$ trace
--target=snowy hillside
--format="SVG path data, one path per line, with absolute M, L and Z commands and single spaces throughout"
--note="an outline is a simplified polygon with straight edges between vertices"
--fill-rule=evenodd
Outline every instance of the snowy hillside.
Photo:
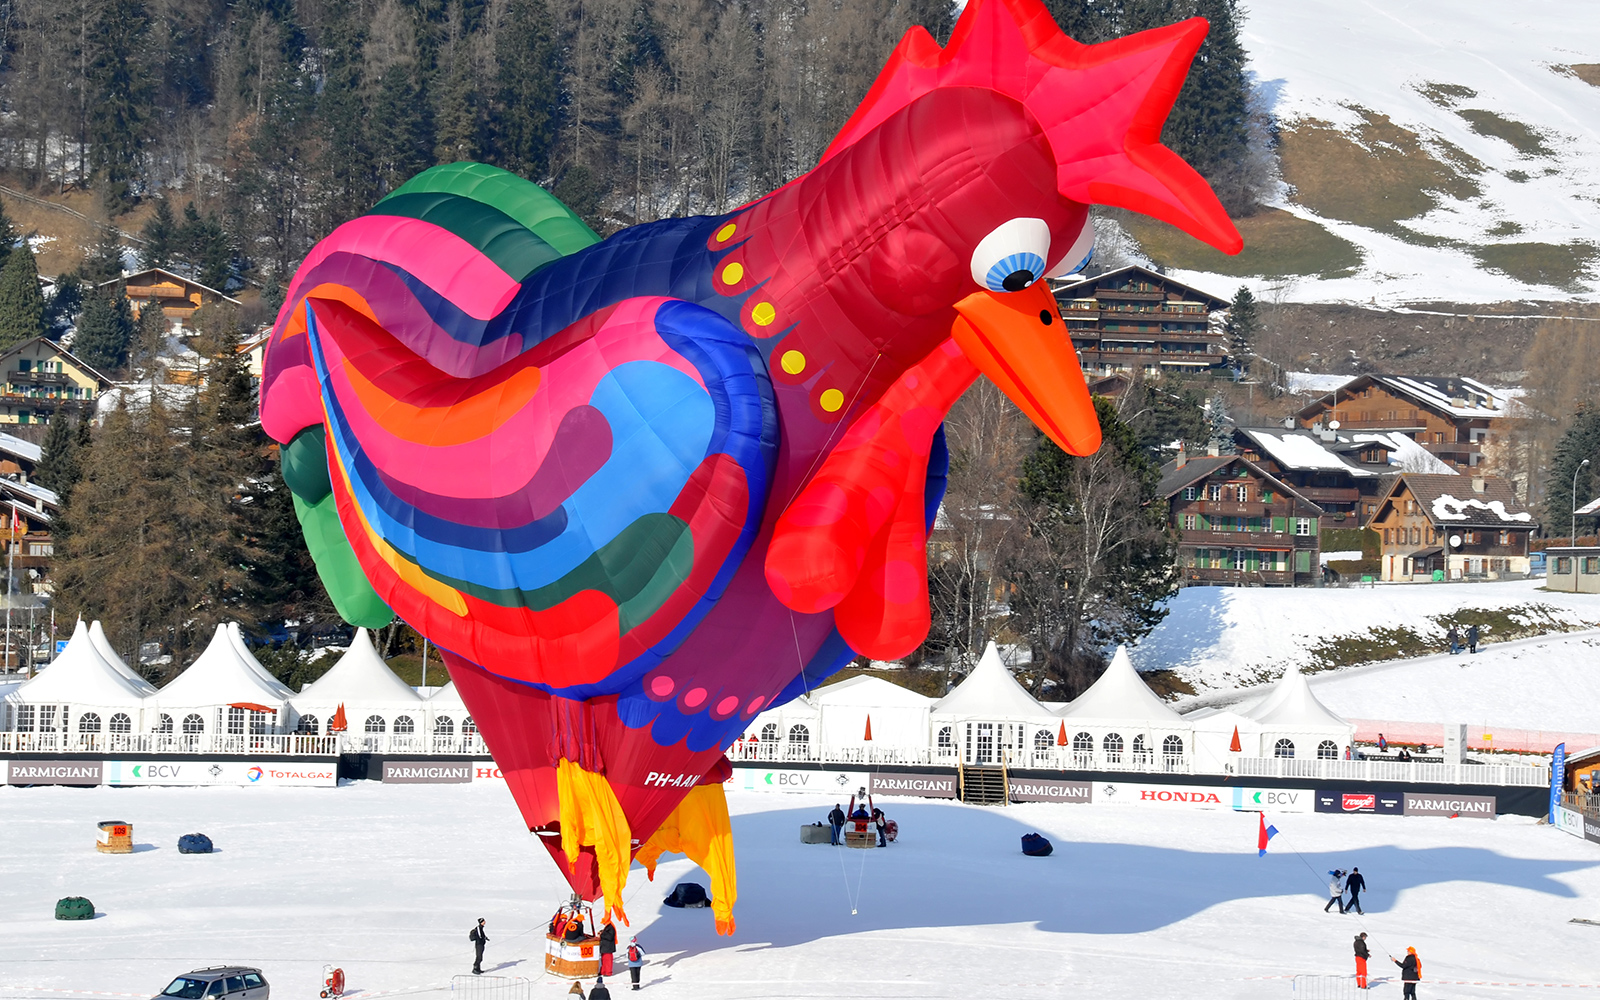
M 1287 589 L 1196 587 L 1184 589 L 1172 600 L 1170 613 L 1133 652 L 1134 664 L 1141 670 L 1171 670 L 1201 693 L 1250 686 L 1278 676 L 1288 663 L 1309 671 L 1429 653 L 1442 648 L 1444 630 L 1438 618 L 1466 612 L 1497 621 L 1482 631 L 1486 645 L 1509 638 L 1511 632 L 1553 632 L 1600 627 L 1600 597 L 1543 591 L 1541 580 L 1483 584 L 1387 585 L 1370 588 Z
M 1381 956 L 1416 946 L 1429 973 L 1424 995 L 1503 1000 L 1560 996 L 1600 985 L 1594 953 L 1597 928 L 1568 922 L 1573 916 L 1600 920 L 1600 848 L 1516 815 L 1487 820 L 1301 813 L 1268 815 L 1281 832 L 1264 859 L 1256 857 L 1257 814 L 1186 810 L 1178 823 L 1168 806 L 1036 804 L 987 808 L 920 800 L 880 800 L 902 828 L 901 842 L 881 852 L 799 845 L 796 827 L 823 817 L 831 797 L 733 792 L 729 795 L 739 867 L 738 933 L 718 939 L 708 910 L 670 910 L 659 901 L 677 880 L 705 876 L 685 859 L 665 861 L 653 884 L 635 867 L 628 888 L 631 928 L 649 954 L 642 996 L 656 1000 L 787 1000 L 791 998 L 1099 998 L 1103 1000 L 1273 1000 L 1290 996 L 1293 974 L 1351 974 L 1351 936 L 1365 928 L 1374 942 L 1375 997 L 1398 998 L 1395 970 Z M 355 1000 L 392 991 L 420 1000 L 487 1000 L 495 993 L 447 989 L 471 965 L 466 930 L 479 915 L 487 919 L 486 973 L 533 979 L 524 1000 L 563 1000 L 569 984 L 541 974 L 542 927 L 567 888 L 547 855 L 523 829 L 503 785 L 382 785 L 363 782 L 335 789 L 0 788 L 0 998 L 151 997 L 178 973 L 224 962 L 259 964 L 279 1000 L 315 998 L 323 962 L 343 967 Z M 1364 916 L 1324 914 L 1323 870 L 1355 864 L 1368 876 Z M 94 822 L 110 815 L 133 822 L 137 853 L 110 857 L 93 850 Z M 101 915 L 79 924 L 50 919 L 57 897 L 87 895 Z M 197 828 L 216 839 L 220 854 L 182 857 L 172 848 L 177 836 Z M 1035 830 L 1054 841 L 1052 858 L 1024 858 L 1018 837 Z
M 1391 304 L 1434 300 L 1474 302 L 1600 298 L 1600 13 L 1592 3 L 1540 0 L 1509 4 L 1477 0 L 1414 0 L 1400 4 L 1335 0 L 1279 0 L 1249 5 L 1242 33 L 1262 95 L 1279 125 L 1285 188 L 1276 208 L 1241 223 L 1247 250 L 1232 262 L 1158 226 L 1130 223 L 1151 257 L 1205 288 L 1232 289 L 1240 275 L 1255 275 L 1258 292 L 1285 300 Z

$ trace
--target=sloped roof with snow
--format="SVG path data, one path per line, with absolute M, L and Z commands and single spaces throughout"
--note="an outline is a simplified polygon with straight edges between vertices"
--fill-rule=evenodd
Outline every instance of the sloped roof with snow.
M 253 666 L 241 658 L 226 624 L 219 624 L 211 641 L 197 660 L 150 699 L 152 705 L 159 707 L 208 707 L 244 703 L 261 704 L 279 709 L 288 699 L 288 692 L 280 684 L 270 683 L 258 673 L 259 665 Z
M 945 716 L 959 716 L 984 719 L 1036 719 L 1048 717 L 1051 713 L 1025 690 L 1001 661 L 996 645 L 990 641 L 976 666 L 953 690 L 932 705 L 933 713 Z
M 1407 489 L 1430 521 L 1440 528 L 1473 527 L 1533 529 L 1539 523 L 1517 498 L 1511 482 L 1497 477 L 1481 477 L 1481 491 L 1473 489 L 1474 481 L 1465 477 L 1407 473 L 1400 477 L 1379 502 L 1391 502 L 1402 489 Z
M 6 696 L 5 701 L 22 704 L 66 704 L 78 706 L 137 709 L 144 703 L 145 694 L 101 656 L 90 638 L 88 628 L 80 618 L 66 647 L 46 668 Z
M 1351 725 L 1332 712 L 1317 699 L 1304 676 L 1297 667 L 1290 666 L 1261 703 L 1246 711 L 1246 715 L 1264 727 L 1298 729 L 1322 729 L 1326 728 L 1353 729 Z
M 1369 478 L 1381 475 L 1380 471 L 1348 461 L 1330 449 L 1309 430 L 1272 430 L 1240 427 L 1240 432 L 1258 445 L 1262 451 L 1285 469 L 1343 471 L 1354 477 Z
M 1108 668 L 1087 690 L 1058 713 L 1063 719 L 1170 724 L 1181 724 L 1182 717 L 1150 690 L 1134 668 L 1125 646 L 1119 646 Z
M 88 626 L 88 637 L 100 656 L 120 674 L 126 678 L 146 696 L 156 693 L 156 687 L 138 674 L 117 654 L 106 636 L 100 620 L 96 619 Z
M 327 673 L 291 699 L 297 709 L 329 707 L 345 703 L 352 711 L 359 707 L 419 707 L 423 699 L 411 687 L 403 682 L 379 657 L 365 628 L 358 628 L 349 648 Z
M 814 692 L 813 701 L 820 706 L 891 707 L 925 708 L 933 704 L 935 700 L 881 678 L 861 675 L 821 688 Z
M 1389 462 L 1390 466 L 1409 472 L 1442 475 L 1457 475 L 1455 469 L 1426 449 L 1407 433 L 1399 431 L 1387 432 L 1366 432 L 1354 431 L 1349 434 L 1353 442 L 1371 442 L 1386 446 L 1390 449 Z

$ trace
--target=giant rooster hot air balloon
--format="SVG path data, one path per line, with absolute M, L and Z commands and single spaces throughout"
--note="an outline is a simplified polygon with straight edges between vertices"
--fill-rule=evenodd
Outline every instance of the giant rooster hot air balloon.
M 943 414 L 980 372 L 990 377 L 1056 444 L 1077 455 L 1099 446 L 1098 422 L 1046 277 L 1073 271 L 1092 251 L 1091 203 L 1143 211 L 1231 253 L 1242 241 L 1204 181 L 1158 140 L 1207 25 L 1199 19 L 1090 47 L 1064 37 L 1038 0 L 971 0 L 946 48 L 913 27 L 816 169 L 731 214 L 639 224 L 602 241 L 538 186 L 478 163 L 425 171 L 319 243 L 295 274 L 269 344 L 261 402 L 264 427 L 283 445 L 284 473 L 321 575 L 346 619 L 375 626 L 396 613 L 435 642 L 527 820 L 577 892 L 618 914 L 631 858 L 653 865 L 663 850 L 684 851 L 710 873 L 719 931 L 731 932 L 735 887 L 723 753 L 756 713 L 798 695 L 859 654 L 891 659 L 913 651 L 929 629 L 924 544 L 944 483 Z

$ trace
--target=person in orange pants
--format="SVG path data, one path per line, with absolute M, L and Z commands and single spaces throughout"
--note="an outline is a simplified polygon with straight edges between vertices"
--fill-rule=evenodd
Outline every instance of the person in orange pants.
M 1358 989 L 1364 990 L 1368 988 L 1368 977 L 1367 964 L 1370 953 L 1366 940 L 1367 934 L 1363 931 L 1354 940 L 1354 951 L 1356 970 L 1356 984 Z

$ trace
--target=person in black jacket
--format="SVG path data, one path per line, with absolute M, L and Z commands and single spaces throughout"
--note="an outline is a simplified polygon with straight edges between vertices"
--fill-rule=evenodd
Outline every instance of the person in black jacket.
M 1479 637 L 1479 627 L 1475 624 L 1470 626 L 1467 631 L 1467 641 L 1470 653 L 1474 654 L 1478 651 Z
M 600 976 L 612 975 L 617 935 L 615 925 L 608 920 L 603 925 L 599 934 Z
M 831 831 L 831 842 L 833 846 L 840 846 L 840 835 L 846 821 L 846 815 L 838 803 L 828 815 Z
M 1354 938 L 1354 953 L 1356 969 L 1356 984 L 1358 989 L 1364 990 L 1368 988 L 1368 974 L 1367 963 L 1370 956 L 1370 951 L 1366 942 L 1367 932 L 1362 932 Z
M 1403 987 L 1403 1000 L 1416 1000 L 1416 985 L 1420 980 L 1420 973 L 1421 963 L 1414 947 L 1408 947 L 1406 959 L 1402 962 L 1390 956 L 1392 962 L 1401 968 Z
M 595 984 L 589 993 L 588 1000 L 611 1000 L 609 990 L 604 984 L 604 980 L 603 976 L 598 976 Z
M 475 958 L 472 973 L 477 976 L 482 974 L 481 964 L 483 959 L 484 949 L 488 939 L 486 933 L 484 918 L 479 918 L 476 925 L 469 933 L 469 939 L 475 945 Z
M 887 821 L 886 816 L 883 811 L 879 808 L 874 807 L 871 814 L 872 819 L 877 831 L 878 841 L 878 847 L 886 847 L 886 827 Z
M 1345 882 L 1345 887 L 1349 895 L 1349 899 L 1345 906 L 1346 914 L 1352 910 L 1364 916 L 1364 911 L 1360 908 L 1359 894 L 1366 888 L 1364 878 L 1359 872 L 1359 868 L 1353 867 Z

